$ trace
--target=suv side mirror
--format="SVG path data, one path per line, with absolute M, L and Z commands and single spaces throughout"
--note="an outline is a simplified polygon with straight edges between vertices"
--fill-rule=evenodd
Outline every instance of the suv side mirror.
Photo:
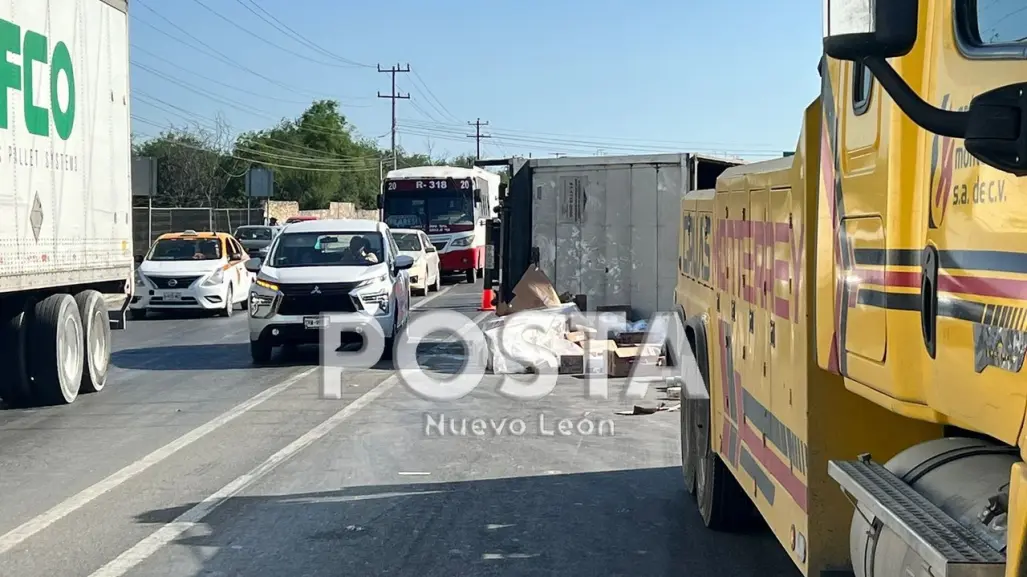
M 258 257 L 254 257 L 246 261 L 244 266 L 248 272 L 255 273 L 259 273 L 262 263 L 262 259 Z
M 907 55 L 916 43 L 918 30 L 918 0 L 824 0 L 823 24 L 824 52 L 834 59 L 857 61 L 870 57 L 886 59 Z
M 396 271 L 406 270 L 411 268 L 415 262 L 413 258 L 407 255 L 398 255 L 395 260 L 394 267 Z

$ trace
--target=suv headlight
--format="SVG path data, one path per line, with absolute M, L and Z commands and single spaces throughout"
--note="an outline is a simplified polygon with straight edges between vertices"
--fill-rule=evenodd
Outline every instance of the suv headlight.
M 473 235 L 469 236 L 465 236 L 456 238 L 451 241 L 451 246 L 465 247 L 471 245 L 473 239 Z
M 376 305 L 380 314 L 387 314 L 389 311 L 391 293 L 387 290 L 384 289 L 376 292 L 361 295 L 361 301 L 366 305 Z
M 355 288 L 356 289 L 365 288 L 376 284 L 385 282 L 387 280 L 387 276 L 388 275 L 384 274 L 377 277 L 365 280 L 359 283 Z
M 258 287 L 277 293 L 279 291 L 279 287 L 276 281 L 260 274 L 259 273 L 254 283 Z
M 219 269 L 212 274 L 203 282 L 203 286 L 216 286 L 222 284 L 224 281 L 224 269 Z

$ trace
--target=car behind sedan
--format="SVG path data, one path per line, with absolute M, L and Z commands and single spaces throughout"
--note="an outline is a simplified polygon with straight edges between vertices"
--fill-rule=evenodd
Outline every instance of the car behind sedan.
M 392 229 L 392 233 L 400 254 L 409 256 L 414 259 L 414 264 L 409 271 L 410 284 L 413 295 L 424 296 L 429 290 L 434 292 L 440 290 L 441 284 L 440 262 L 437 249 L 424 232 L 413 229 Z

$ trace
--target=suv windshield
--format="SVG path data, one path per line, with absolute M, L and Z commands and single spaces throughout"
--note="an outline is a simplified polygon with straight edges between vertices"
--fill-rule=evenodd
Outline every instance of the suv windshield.
M 411 233 L 392 233 L 398 248 L 401 251 L 420 251 L 422 248 L 420 240 L 417 234 Z
M 269 266 L 277 268 L 319 266 L 366 266 L 384 262 L 383 239 L 378 232 L 357 233 L 353 232 L 316 232 L 294 233 L 283 232 L 278 239 L 277 245 L 269 260 Z
M 170 238 L 158 240 L 150 250 L 147 260 L 158 261 L 203 260 L 217 260 L 222 258 L 221 243 L 218 238 Z
M 245 226 L 237 229 L 233 236 L 239 240 L 265 240 L 269 241 L 273 239 L 273 230 L 271 227 L 257 226 Z

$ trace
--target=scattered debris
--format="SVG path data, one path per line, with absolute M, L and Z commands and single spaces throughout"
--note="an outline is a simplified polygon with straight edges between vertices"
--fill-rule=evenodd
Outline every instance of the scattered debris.
M 667 406 L 667 404 L 662 402 L 656 407 L 646 407 L 635 404 L 632 410 L 618 411 L 614 414 L 628 416 L 653 414 L 658 412 L 671 411 L 678 411 L 680 408 L 680 403 L 673 406 Z

